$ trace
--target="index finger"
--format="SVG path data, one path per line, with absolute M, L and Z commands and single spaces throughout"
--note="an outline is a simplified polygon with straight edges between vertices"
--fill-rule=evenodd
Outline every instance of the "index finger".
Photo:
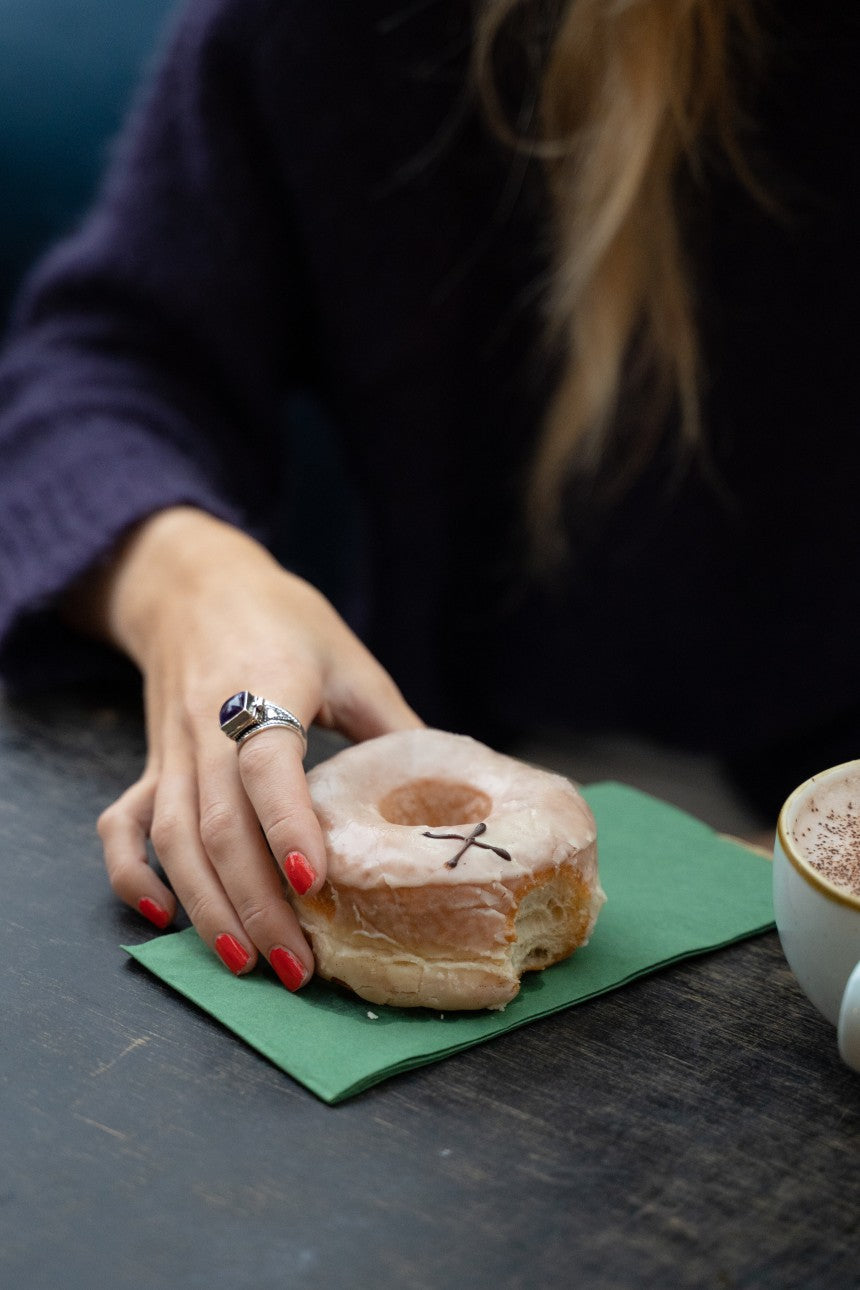
M 244 789 L 253 806 L 274 856 L 290 884 L 299 895 L 315 892 L 323 882 L 326 872 L 326 852 L 320 825 L 312 805 L 302 762 L 303 744 L 297 732 L 288 728 L 276 727 L 263 730 L 243 742 L 238 749 L 239 770 Z

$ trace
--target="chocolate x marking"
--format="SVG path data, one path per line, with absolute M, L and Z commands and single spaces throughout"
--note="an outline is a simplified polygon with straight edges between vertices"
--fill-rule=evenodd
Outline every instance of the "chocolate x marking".
M 464 846 L 455 854 L 453 858 L 445 862 L 448 868 L 455 868 L 461 858 L 471 845 L 490 850 L 506 861 L 511 861 L 512 857 L 506 850 L 477 840 L 486 830 L 486 823 L 482 822 L 475 825 L 468 837 L 454 833 L 437 834 L 426 831 L 421 835 L 434 839 L 456 839 L 464 842 Z

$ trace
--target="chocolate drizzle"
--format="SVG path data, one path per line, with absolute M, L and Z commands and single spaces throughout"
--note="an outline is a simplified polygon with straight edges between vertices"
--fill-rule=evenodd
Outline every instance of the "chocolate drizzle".
M 477 840 L 486 830 L 487 826 L 485 822 L 479 822 L 467 837 L 456 833 L 435 834 L 425 830 L 421 836 L 436 839 L 461 840 L 464 844 L 451 859 L 445 862 L 445 867 L 453 869 L 470 846 L 474 846 L 492 851 L 504 860 L 511 861 L 512 857 L 505 849 Z

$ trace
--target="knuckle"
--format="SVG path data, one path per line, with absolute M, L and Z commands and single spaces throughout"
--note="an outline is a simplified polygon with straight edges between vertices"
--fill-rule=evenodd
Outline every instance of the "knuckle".
M 308 811 L 302 804 L 294 803 L 285 807 L 281 806 L 278 813 L 268 821 L 265 832 L 270 848 L 276 856 L 288 845 L 298 841 L 299 837 L 307 833 Z
M 205 938 L 207 931 L 218 923 L 218 913 L 211 895 L 205 891 L 186 893 L 182 903 L 186 913 L 191 922 Z
M 176 849 L 176 845 L 183 835 L 187 835 L 187 826 L 179 814 L 173 811 L 158 813 L 154 818 L 150 834 L 152 843 L 157 853 L 161 856 L 167 855 Z
M 237 814 L 235 808 L 225 801 L 219 800 L 208 803 L 201 812 L 200 825 L 200 837 L 207 854 L 214 857 L 222 850 L 225 841 L 235 829 Z
M 238 904 L 237 912 L 242 923 L 253 942 L 259 946 L 264 945 L 271 939 L 271 928 L 273 909 L 271 903 L 262 903 L 256 898 L 250 896 Z
M 239 747 L 241 774 L 255 776 L 268 767 L 272 759 L 272 750 L 269 742 L 260 735 L 256 736 L 248 740 Z

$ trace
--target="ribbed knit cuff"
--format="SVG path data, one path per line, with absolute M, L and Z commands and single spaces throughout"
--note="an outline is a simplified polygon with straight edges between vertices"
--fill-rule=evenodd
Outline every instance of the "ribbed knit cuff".
M 26 491 L 14 489 L 14 480 L 0 484 L 0 649 L 11 632 L 17 632 L 28 615 L 43 614 L 54 599 L 99 560 L 107 556 L 126 529 L 158 510 L 175 505 L 192 505 L 243 528 L 241 512 L 174 446 L 135 427 L 88 425 L 86 435 L 77 436 L 88 451 L 76 460 L 66 437 L 61 470 L 43 473 Z

